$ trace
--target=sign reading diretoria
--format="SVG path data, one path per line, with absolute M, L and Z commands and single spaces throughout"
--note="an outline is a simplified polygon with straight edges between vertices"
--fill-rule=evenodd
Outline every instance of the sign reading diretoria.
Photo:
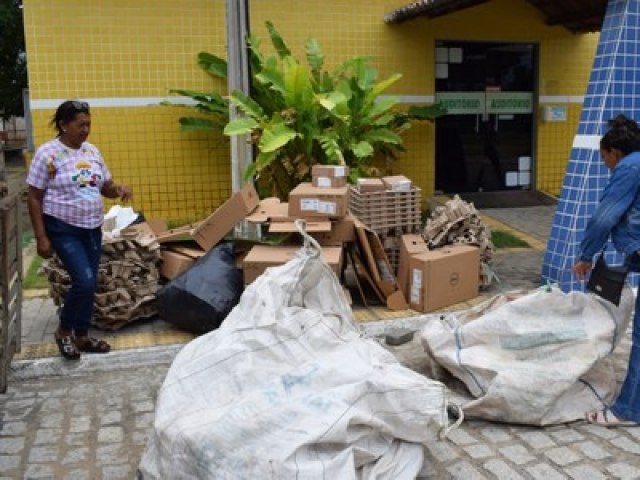
M 436 95 L 436 101 L 446 108 L 449 114 L 461 115 L 468 114 L 530 114 L 533 110 L 533 94 L 530 92 L 438 92 Z

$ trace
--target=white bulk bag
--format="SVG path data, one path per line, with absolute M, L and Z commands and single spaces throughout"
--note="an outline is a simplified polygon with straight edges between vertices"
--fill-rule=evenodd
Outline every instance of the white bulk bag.
M 461 405 L 466 417 L 477 417 L 505 422 L 538 425 L 556 424 L 584 418 L 585 411 L 600 408 L 616 395 L 616 379 L 608 357 L 627 330 L 633 307 L 634 297 L 630 287 L 625 287 L 619 308 L 597 296 L 580 292 L 564 293 L 556 288 L 541 288 L 506 303 L 496 299 L 490 300 L 492 307 L 478 316 L 484 307 L 461 314 L 449 314 L 426 325 L 421 331 L 421 339 L 425 348 L 437 362 L 465 384 L 473 398 Z
M 219 328 L 187 344 L 176 357 L 159 392 L 153 428 L 139 470 L 144 479 L 248 479 L 252 478 L 301 479 L 384 479 L 415 478 L 423 465 L 423 444 L 438 440 L 438 434 L 447 427 L 445 388 L 441 383 L 426 378 L 403 366 L 375 340 L 364 338 L 354 321 L 344 293 L 333 272 L 321 259 L 318 250 L 306 246 L 293 260 L 282 266 L 269 269 L 246 289 L 239 303 Z

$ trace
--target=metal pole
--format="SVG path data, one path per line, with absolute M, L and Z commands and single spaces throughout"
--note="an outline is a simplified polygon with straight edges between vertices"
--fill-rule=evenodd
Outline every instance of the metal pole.
M 248 95 L 250 88 L 250 74 L 246 42 L 246 38 L 249 31 L 249 0 L 226 0 L 226 23 L 228 67 L 228 93 L 239 90 Z M 243 184 L 242 175 L 246 168 L 252 161 L 252 149 L 247 137 L 233 135 L 230 139 L 231 145 L 231 167 L 233 192 L 239 191 Z M 230 106 L 229 119 L 233 120 L 239 116 L 238 109 L 234 106 Z

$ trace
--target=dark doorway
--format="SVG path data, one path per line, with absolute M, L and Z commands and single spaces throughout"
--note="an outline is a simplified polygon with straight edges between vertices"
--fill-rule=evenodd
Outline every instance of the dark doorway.
M 531 189 L 533 178 L 533 108 L 536 72 L 536 48 L 533 44 L 490 43 L 455 41 L 439 41 L 436 45 L 436 99 L 448 108 L 449 113 L 436 121 L 436 155 L 435 184 L 436 190 L 445 193 L 481 192 Z

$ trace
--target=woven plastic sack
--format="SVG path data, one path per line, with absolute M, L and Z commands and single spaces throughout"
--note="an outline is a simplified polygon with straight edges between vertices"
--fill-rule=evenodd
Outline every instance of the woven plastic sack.
M 420 375 L 398 363 L 394 356 L 372 339 L 364 338 L 354 321 L 343 291 L 331 269 L 321 260 L 318 249 L 308 246 L 287 264 L 269 269 L 245 290 L 238 305 L 219 328 L 187 344 L 176 357 L 159 392 L 154 424 L 139 470 L 143 479 L 241 479 L 262 478 L 287 479 L 384 479 L 415 478 L 423 465 L 423 445 L 438 439 L 448 425 L 444 385 Z
M 615 348 L 628 327 L 633 307 L 634 297 L 630 287 L 625 287 L 619 308 L 595 295 L 578 292 L 564 293 L 556 288 L 542 288 L 505 303 L 494 299 L 490 301 L 495 307 L 483 305 L 462 314 L 450 314 L 428 324 L 421 330 L 421 339 L 426 350 L 443 367 L 464 383 L 471 395 L 461 406 L 466 417 L 476 417 L 510 423 L 545 425 L 568 422 L 584 418 L 585 412 L 597 408 L 612 400 L 616 393 L 616 381 L 611 362 L 606 358 Z

